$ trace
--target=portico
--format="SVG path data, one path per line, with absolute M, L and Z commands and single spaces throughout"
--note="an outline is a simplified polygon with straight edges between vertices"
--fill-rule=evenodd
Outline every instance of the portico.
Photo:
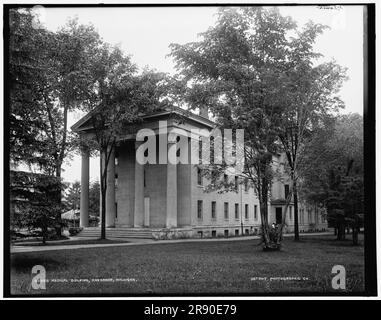
M 136 134 L 130 134 L 123 137 L 119 137 L 116 145 L 110 156 L 107 168 L 106 211 L 106 227 L 147 228 L 176 228 L 191 225 L 191 206 L 185 209 L 185 202 L 189 201 L 190 194 L 184 194 L 184 190 L 191 191 L 183 187 L 178 190 L 178 184 L 191 183 L 191 170 L 190 165 L 179 165 L 168 160 L 168 158 L 163 159 L 163 153 L 157 152 L 156 159 L 156 164 L 140 163 L 135 154 L 144 141 L 136 141 Z M 206 126 L 209 130 L 212 126 L 212 122 L 195 114 L 193 123 L 185 124 L 173 119 L 173 111 L 165 111 L 154 115 L 149 115 L 142 126 L 155 132 L 158 147 L 170 150 L 174 148 L 176 153 L 176 135 L 172 131 L 178 128 L 194 127 L 194 123 L 200 122 L 198 126 Z M 90 169 L 89 152 L 84 150 L 81 156 L 81 192 L 80 227 L 89 227 L 89 173 Z M 81 124 L 81 120 L 71 128 L 81 135 L 83 129 L 87 135 L 91 130 L 87 124 L 86 116 Z M 159 123 L 164 120 L 168 122 L 167 132 L 165 134 L 159 133 Z M 104 165 L 104 155 L 101 155 L 101 166 L 103 171 Z M 178 213 L 179 206 L 182 211 L 179 218 Z M 179 173 L 182 181 L 177 178 Z M 184 215 L 189 216 L 184 219 Z

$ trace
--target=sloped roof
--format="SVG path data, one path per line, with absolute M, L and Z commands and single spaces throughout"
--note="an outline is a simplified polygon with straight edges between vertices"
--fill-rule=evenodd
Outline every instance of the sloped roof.
M 141 116 L 143 120 L 166 115 L 170 116 L 172 114 L 176 114 L 180 116 L 185 117 L 189 119 L 199 123 L 207 127 L 212 128 L 216 127 L 216 123 L 204 117 L 178 107 L 172 106 L 147 114 L 142 114 Z M 80 128 L 91 119 L 91 117 L 97 109 L 96 107 L 94 110 L 88 113 L 74 124 L 71 126 L 71 130 L 75 132 L 79 132 L 85 130 Z

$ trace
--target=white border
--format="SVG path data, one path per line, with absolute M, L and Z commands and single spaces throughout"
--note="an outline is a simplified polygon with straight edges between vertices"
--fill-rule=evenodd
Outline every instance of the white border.
M 71 300 L 146 300 L 154 301 L 161 300 L 172 300 L 176 301 L 191 300 L 197 301 L 204 300 L 309 300 L 380 300 L 381 294 L 381 256 L 380 252 L 381 248 L 381 219 L 377 219 L 377 214 L 376 217 L 377 243 L 377 253 L 378 297 L 348 297 L 344 296 L 304 297 L 294 297 L 290 296 L 280 297 L 246 297 L 242 296 L 234 297 L 219 296 L 161 297 L 94 297 L 88 298 L 76 297 L 54 298 L 43 298 L 33 297 L 32 299 L 54 300 L 58 299 Z M 302 1 L 288 0 L 284 1 L 268 0 L 251 1 L 243 0 L 238 1 L 230 0 L 221 1 L 205 0 L 181 1 L 169 0 L 163 1 L 157 0 L 153 0 L 145 2 L 133 1 L 115 1 L 103 0 L 102 3 L 107 4 L 189 4 L 222 4 L 230 3 L 251 4 L 277 4 L 281 3 L 286 4 L 312 4 L 327 3 L 340 5 L 341 4 L 363 4 L 376 3 L 376 34 L 381 35 L 379 16 L 381 18 L 381 7 L 374 1 L 354 0 L 338 1 L 306 0 Z M 26 0 L 22 1 L 1 1 L 1 4 L 52 4 L 97 4 L 100 2 L 86 0 L 74 1 L 76 0 L 55 2 L 48 0 L 35 1 Z M 381 168 L 380 158 L 377 151 L 381 149 L 381 137 L 380 133 L 377 129 L 378 125 L 381 121 L 380 113 L 376 107 L 376 168 Z M 4 194 L 3 189 L 3 132 L 1 129 L 0 138 L 1 144 L 0 148 L 2 156 L 0 160 L 1 170 L 0 177 L 2 182 L 0 188 L 1 193 L 0 198 L 1 212 L 3 212 L 3 198 Z M 1 259 L 3 259 L 4 246 L 3 239 L 3 229 L 4 223 L 3 214 L 1 214 L 0 223 L 1 228 L 0 235 Z M 380 64 L 376 57 L 376 86 L 381 83 L 380 74 Z M 3 263 L 0 263 L 0 270 L 1 276 L 0 297 L 3 300 Z M 381 52 L 380 43 L 380 36 L 376 40 L 376 56 Z M 3 86 L 2 84 L 0 91 L 1 104 L 3 105 L 4 98 Z M 376 199 L 381 199 L 381 190 L 376 186 Z M 376 212 L 381 212 L 381 206 L 379 202 L 376 202 Z M 3 124 L 3 112 L 4 108 L 2 106 L 0 116 L 0 123 Z M 6 298 L 13 300 L 28 300 L 32 298 Z M 2 44 L 0 54 L 1 61 L 3 61 L 3 52 L 4 48 Z M 378 90 L 376 90 L 376 106 L 378 105 Z M 380 175 L 377 171 L 376 174 L 376 185 Z M 0 13 L 3 17 L 3 6 L 1 6 Z M 0 69 L 3 76 L 3 62 Z

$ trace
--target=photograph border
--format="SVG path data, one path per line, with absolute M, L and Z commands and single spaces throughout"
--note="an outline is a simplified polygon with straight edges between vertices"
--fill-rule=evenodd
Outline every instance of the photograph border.
M 220 296 L 233 297 L 301 297 L 309 296 L 326 297 L 367 296 L 377 296 L 376 218 L 375 149 L 375 70 L 376 66 L 375 57 L 375 3 L 369 3 L 269 3 L 216 3 L 158 4 L 58 4 L 43 4 L 44 7 L 65 8 L 69 7 L 78 8 L 88 7 L 93 8 L 122 7 L 144 7 L 148 8 L 161 7 L 216 7 L 265 6 L 317 6 L 322 5 L 363 6 L 367 9 L 364 18 L 364 54 L 364 140 L 364 157 L 365 209 L 364 254 L 365 292 L 339 292 L 335 293 L 311 292 L 278 293 L 274 292 L 268 293 L 244 293 L 180 294 L 79 294 L 28 294 L 24 295 L 16 294 L 11 294 L 11 282 L 10 219 L 9 213 L 10 207 L 10 194 L 9 185 L 10 181 L 9 150 L 9 126 L 8 117 L 10 109 L 9 66 L 9 10 L 21 7 L 33 7 L 33 4 L 3 4 L 3 38 L 4 58 L 3 62 L 4 68 L 4 102 L 4 113 L 3 128 L 4 140 L 3 175 L 4 201 L 3 210 L 4 214 L 3 235 L 4 246 L 3 257 L 4 266 L 3 283 L 3 289 L 4 297 L 11 298 L 31 298 L 35 299 L 51 297 L 193 297 L 198 296 L 211 298 Z

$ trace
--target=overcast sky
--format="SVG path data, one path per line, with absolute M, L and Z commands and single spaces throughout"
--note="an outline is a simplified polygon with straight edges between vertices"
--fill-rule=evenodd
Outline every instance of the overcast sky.
M 77 16 L 80 23 L 92 23 L 96 28 L 104 41 L 114 44 L 119 44 L 124 51 L 132 56 L 132 61 L 142 68 L 145 66 L 169 73 L 175 73 L 172 60 L 166 56 L 169 52 L 169 43 L 185 43 L 198 40 L 197 35 L 213 25 L 216 20 L 217 7 L 171 7 L 141 8 L 123 7 L 121 8 L 46 8 L 40 16 L 48 29 L 55 30 L 66 23 L 68 18 Z M 318 39 L 315 47 L 316 51 L 322 53 L 325 61 L 334 59 L 341 65 L 348 68 L 349 79 L 344 85 L 341 91 L 341 96 L 346 105 L 345 113 L 354 112 L 362 114 L 363 106 L 363 41 L 363 12 L 362 6 L 321 7 L 315 6 L 286 6 L 279 7 L 282 14 L 290 16 L 301 26 L 310 20 L 330 26 L 330 30 L 326 30 Z M 72 182 L 80 179 L 80 159 L 76 155 L 71 162 L 64 166 L 63 179 Z M 98 180 L 99 172 L 98 159 L 91 159 L 90 180 Z M 83 115 L 78 113 L 70 116 L 70 126 Z

